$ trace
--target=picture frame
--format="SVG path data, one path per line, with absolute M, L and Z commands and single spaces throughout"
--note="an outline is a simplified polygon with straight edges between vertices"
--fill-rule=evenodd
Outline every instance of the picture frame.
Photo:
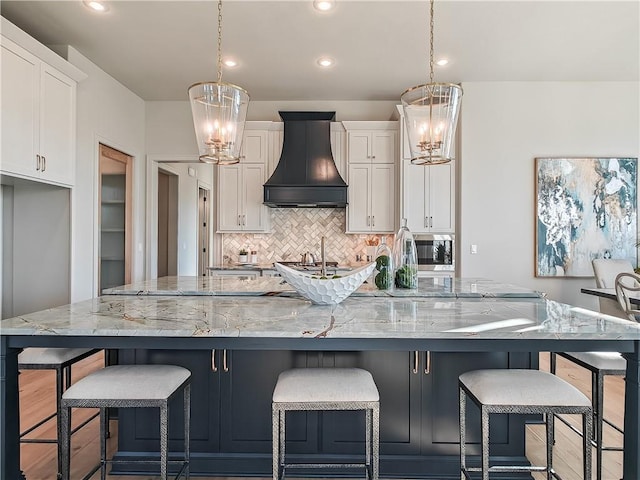
M 589 157 L 577 158 L 555 157 L 541 157 L 535 159 L 535 277 L 593 277 L 592 260 L 596 258 L 610 258 L 627 259 L 636 267 L 638 250 L 637 211 L 637 158 L 623 157 Z

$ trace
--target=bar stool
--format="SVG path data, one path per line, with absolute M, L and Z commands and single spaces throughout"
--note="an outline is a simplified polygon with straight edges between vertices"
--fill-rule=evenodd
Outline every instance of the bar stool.
M 591 480 L 591 459 L 592 407 L 589 399 L 576 388 L 551 373 L 535 370 L 517 369 L 468 371 L 459 377 L 460 425 L 460 465 L 462 478 L 471 479 L 469 472 L 482 472 L 482 480 L 489 480 L 489 472 L 546 472 L 548 480 L 557 476 L 553 469 L 552 441 L 553 423 L 553 416 L 557 414 L 581 414 L 583 426 L 583 480 Z M 547 466 L 489 466 L 489 415 L 494 413 L 503 414 L 542 414 L 546 415 Z M 466 467 L 466 402 L 467 396 L 481 409 L 481 467 Z
M 24 349 L 18 356 L 18 370 L 55 370 L 56 376 L 56 407 L 55 411 L 26 429 L 20 433 L 20 443 L 57 443 L 57 450 L 58 472 L 61 472 L 61 447 L 60 443 L 62 423 L 58 417 L 57 422 L 57 434 L 55 439 L 47 438 L 24 438 L 30 433 L 57 416 L 60 409 L 60 404 L 63 393 L 71 384 L 71 369 L 72 365 L 100 351 L 99 349 L 68 348 L 33 348 Z M 77 431 L 99 415 L 95 413 L 72 430 L 71 435 Z
M 345 468 L 364 467 L 368 478 L 372 480 L 377 480 L 379 473 L 379 393 L 372 377 L 368 371 L 356 368 L 301 368 L 284 371 L 279 376 L 273 393 L 272 412 L 273 452 L 273 480 L 279 480 L 284 477 L 285 469 L 289 467 L 312 468 L 330 467 L 335 468 Z M 294 463 L 286 464 L 285 459 L 285 420 L 287 411 L 309 411 L 312 410 L 362 410 L 366 412 L 365 463 L 317 464 Z
M 106 479 L 106 464 L 118 462 L 106 459 L 106 441 L 104 433 L 107 421 L 106 408 L 160 408 L 160 479 L 167 480 L 169 462 L 182 464 L 176 478 L 183 474 L 189 479 L 190 395 L 190 371 L 182 367 L 170 365 L 119 365 L 107 367 L 88 375 L 74 384 L 63 393 L 60 414 L 63 421 L 62 442 L 62 480 L 70 480 L 70 435 L 67 423 L 71 408 L 100 408 L 100 461 L 101 479 Z M 168 404 L 179 392 L 183 392 L 184 408 L 184 460 L 168 461 Z M 153 461 L 141 461 L 137 463 L 158 463 Z

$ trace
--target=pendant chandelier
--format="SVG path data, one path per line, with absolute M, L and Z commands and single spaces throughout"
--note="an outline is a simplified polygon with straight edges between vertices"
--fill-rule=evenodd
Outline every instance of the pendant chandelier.
M 434 23 L 434 0 L 430 0 L 430 22 L 429 29 L 430 33 L 429 56 L 429 83 L 412 87 L 404 91 L 401 96 L 401 100 L 403 107 L 405 126 L 407 130 L 411 154 L 411 163 L 421 165 L 430 165 L 446 163 L 452 161 L 452 149 L 460 106 L 462 94 L 462 88 L 455 84 L 434 82 L 434 55 L 433 51 Z
M 222 0 L 218 0 L 218 33 L 217 56 L 217 82 L 201 82 L 193 85 L 188 89 L 199 152 L 199 160 L 206 163 L 225 165 L 238 163 L 249 101 L 249 95 L 247 91 L 235 85 L 222 82 Z

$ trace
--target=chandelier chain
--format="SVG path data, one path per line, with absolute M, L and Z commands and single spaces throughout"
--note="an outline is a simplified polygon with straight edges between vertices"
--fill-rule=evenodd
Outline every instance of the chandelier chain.
M 429 62 L 430 74 L 429 79 L 430 77 L 430 83 L 434 83 L 434 0 L 430 0 L 430 49 L 429 51 L 430 55 Z
M 221 83 L 222 75 L 222 0 L 218 0 L 218 26 L 217 49 L 217 83 Z

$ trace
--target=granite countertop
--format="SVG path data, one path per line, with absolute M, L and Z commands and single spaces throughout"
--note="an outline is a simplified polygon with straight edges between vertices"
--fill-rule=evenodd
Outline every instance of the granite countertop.
M 171 276 L 103 290 L 103 295 L 170 295 L 193 296 L 258 296 L 263 295 L 297 296 L 297 292 L 280 277 L 265 277 L 243 278 L 219 276 L 195 277 Z M 419 278 L 417 290 L 395 289 L 389 292 L 381 291 L 371 284 L 365 283 L 350 296 L 354 297 L 362 296 L 371 297 L 424 297 L 447 298 L 542 298 L 544 294 L 530 289 L 481 278 L 436 278 Z
M 90 300 L 0 321 L 2 335 L 170 337 L 267 338 L 401 339 L 501 339 L 640 340 L 640 324 L 544 299 L 506 299 L 366 298 L 350 297 L 337 306 L 318 306 L 296 297 L 280 298 L 257 296 L 145 296 L 139 297 L 109 295 Z

